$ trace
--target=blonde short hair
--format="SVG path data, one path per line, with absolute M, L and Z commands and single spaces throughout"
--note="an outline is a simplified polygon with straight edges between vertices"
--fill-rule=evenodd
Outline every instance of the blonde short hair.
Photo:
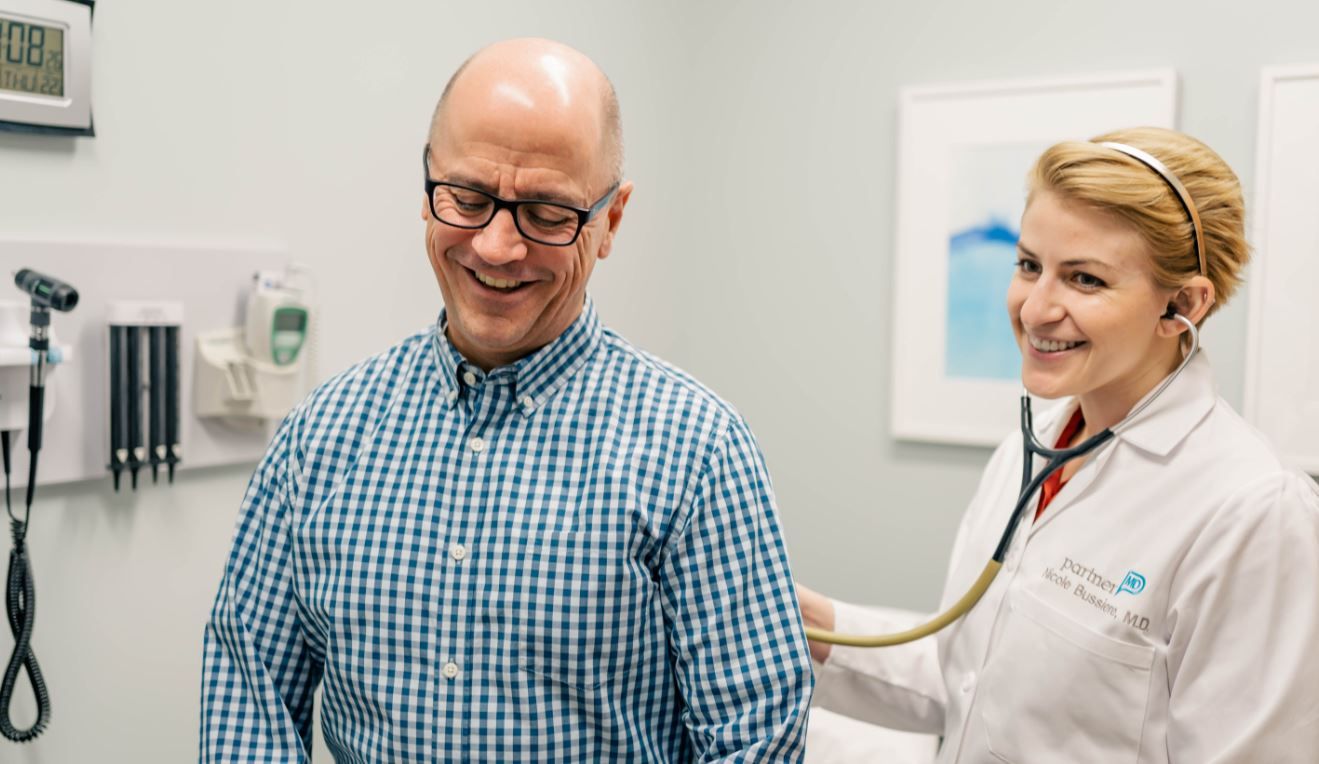
M 1086 142 L 1071 141 L 1054 144 L 1039 157 L 1029 175 L 1029 198 L 1042 191 L 1054 192 L 1067 200 L 1112 213 L 1128 223 L 1149 247 L 1156 285 L 1175 290 L 1200 272 L 1192 224 L 1176 193 L 1156 171 L 1117 150 L 1101 146 L 1099 142 L 1113 142 L 1135 147 L 1155 157 L 1182 182 L 1194 202 L 1201 220 L 1207 276 L 1215 289 L 1216 299 L 1208 314 L 1229 301 L 1242 281 L 1242 272 L 1251 255 L 1246 239 L 1244 201 L 1238 177 L 1217 153 L 1201 142 L 1182 133 L 1160 128 L 1133 128 L 1106 133 Z

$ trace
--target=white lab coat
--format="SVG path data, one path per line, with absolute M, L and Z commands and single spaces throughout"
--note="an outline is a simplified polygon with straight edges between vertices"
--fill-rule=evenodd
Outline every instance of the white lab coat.
M 1216 395 L 1210 366 L 1202 353 L 1129 427 L 1090 457 L 1034 525 L 1025 520 L 995 582 L 968 615 L 936 636 L 903 647 L 871 649 L 836 647 L 818 673 L 816 705 L 886 726 L 944 735 L 939 762 L 1134 762 L 1319 762 L 1319 490 L 1309 478 L 1283 468 L 1266 442 Z M 957 535 L 942 602 L 944 608 L 966 591 L 990 558 L 1018 494 L 1022 469 L 1021 436 L 1014 433 L 993 454 Z M 837 602 L 837 632 L 878 634 L 900 626 L 859 607 Z M 1051 446 L 1076 405 L 1069 401 L 1036 418 L 1040 441 Z

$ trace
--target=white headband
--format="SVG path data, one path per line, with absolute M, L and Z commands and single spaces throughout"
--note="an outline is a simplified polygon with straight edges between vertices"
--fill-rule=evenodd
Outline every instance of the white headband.
M 1118 151 L 1139 161 L 1160 175 L 1175 193 L 1189 217 L 1193 228 L 1195 246 L 1201 276 L 1208 276 L 1203 242 L 1201 221 L 1195 204 L 1189 193 L 1177 177 L 1158 160 L 1147 152 L 1128 145 L 1114 142 L 1100 142 L 1099 145 Z

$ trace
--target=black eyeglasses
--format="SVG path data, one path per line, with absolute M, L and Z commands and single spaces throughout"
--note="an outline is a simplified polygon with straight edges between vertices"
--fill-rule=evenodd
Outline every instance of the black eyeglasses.
M 505 200 L 481 190 L 463 185 L 430 179 L 428 166 L 429 144 L 423 150 L 423 172 L 425 189 L 433 216 L 442 223 L 462 229 L 479 229 L 488 225 L 500 210 L 508 209 L 520 234 L 528 240 L 551 246 L 569 246 L 576 241 L 583 227 L 599 214 L 619 187 L 617 181 L 587 210 L 559 203 L 530 200 Z

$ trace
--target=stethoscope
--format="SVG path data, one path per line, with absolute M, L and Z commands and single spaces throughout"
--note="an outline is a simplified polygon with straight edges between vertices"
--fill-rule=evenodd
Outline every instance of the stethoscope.
M 1034 432 L 1030 394 L 1022 390 L 1020 424 L 1023 443 L 1023 471 L 1019 497 L 994 553 L 970 589 L 948 609 L 927 622 L 906 631 L 876 636 L 847 635 L 807 626 L 806 635 L 812 641 L 856 647 L 881 647 L 902 644 L 936 633 L 961 617 L 977 603 L 992 583 L 1002 566 L 1017 529 L 1040 486 L 1052 475 L 1070 461 L 1093 452 L 1128 427 L 1133 420 L 1165 391 L 1187 366 L 1199 350 L 1199 335 L 1195 324 L 1189 319 L 1175 312 L 1171 307 L 1163 317 L 1177 320 L 1187 327 L 1190 339 L 1190 348 L 1175 371 L 1163 380 L 1159 386 L 1118 423 L 1090 437 L 1078 445 L 1064 449 L 1049 448 L 1040 442 Z M 1047 460 L 1040 473 L 1032 474 L 1036 456 Z

